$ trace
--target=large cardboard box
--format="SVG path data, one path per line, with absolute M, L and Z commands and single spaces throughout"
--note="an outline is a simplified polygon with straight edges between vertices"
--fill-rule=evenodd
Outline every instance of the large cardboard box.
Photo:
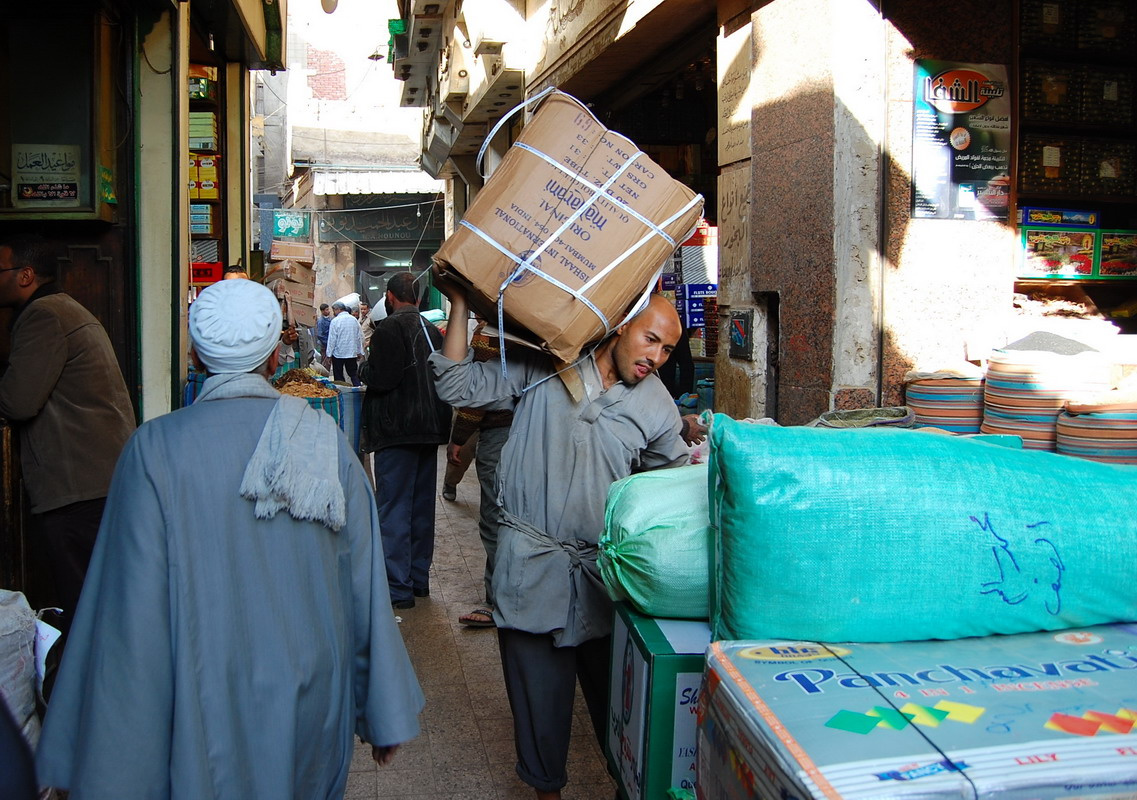
M 703 198 L 675 180 L 626 138 L 605 128 L 586 107 L 568 95 L 556 91 L 545 100 L 435 257 L 438 283 L 450 280 L 466 287 L 472 307 L 490 319 L 496 319 L 499 290 L 508 281 L 502 300 L 507 328 L 567 362 L 575 359 L 585 344 L 596 340 L 622 321 L 674 250 L 692 232 L 702 214 Z M 522 261 L 528 267 L 514 274 Z
M 268 281 L 265 285 L 272 290 L 278 298 L 283 299 L 287 296 L 294 302 L 314 306 L 314 284 L 300 283 L 282 279 Z
M 710 628 L 706 621 L 651 618 L 638 613 L 629 604 L 617 603 L 613 634 L 606 753 L 618 780 L 622 800 L 654 800 L 666 797 L 670 787 L 694 789 L 697 700 L 707 646 L 710 642 Z
M 715 642 L 708 651 L 706 677 L 700 697 L 697 797 L 704 800 L 780 797 L 879 800 L 887 798 L 1037 800 L 1135 800 L 1137 785 L 1137 625 L 1118 624 L 1080 629 L 945 641 L 829 645 L 786 641 Z
M 310 328 L 315 327 L 317 323 L 317 313 L 315 308 L 310 304 L 294 300 L 291 304 L 293 319 L 297 325 Z
M 315 285 L 316 278 L 314 269 L 290 258 L 279 261 L 271 261 L 266 264 L 264 278 L 266 282 L 277 279 L 285 279 L 298 283 Z
M 315 258 L 313 245 L 309 243 L 289 242 L 278 240 L 273 240 L 270 246 L 270 261 L 292 260 L 308 265 L 313 265 Z

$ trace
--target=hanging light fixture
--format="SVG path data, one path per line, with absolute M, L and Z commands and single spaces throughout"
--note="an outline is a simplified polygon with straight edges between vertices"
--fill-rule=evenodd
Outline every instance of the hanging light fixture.
M 330 14 L 334 12 L 337 8 L 338 0 L 321 0 L 321 4 L 322 8 L 325 13 Z

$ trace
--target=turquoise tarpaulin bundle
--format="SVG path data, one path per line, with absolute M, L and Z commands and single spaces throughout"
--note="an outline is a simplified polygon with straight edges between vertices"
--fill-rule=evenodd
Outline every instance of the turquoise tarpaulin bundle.
M 1137 468 L 1097 463 L 1044 452 L 1012 449 L 978 441 L 905 430 L 836 430 L 748 425 L 717 414 L 711 432 L 711 512 L 716 525 L 711 616 L 715 639 L 781 638 L 820 641 L 888 641 L 953 638 L 1056 629 L 1137 619 L 1137 592 L 1131 579 L 1137 553 Z
M 599 562 L 601 574 L 613 599 L 630 601 L 642 614 L 658 617 L 704 619 L 708 617 L 710 538 L 710 524 L 707 497 L 708 467 L 704 464 L 639 473 L 615 482 L 609 489 L 605 515 L 605 529 L 599 540 Z

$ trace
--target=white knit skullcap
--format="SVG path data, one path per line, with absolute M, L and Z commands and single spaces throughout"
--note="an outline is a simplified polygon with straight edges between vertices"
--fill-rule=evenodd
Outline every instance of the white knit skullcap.
M 279 301 L 268 288 L 251 280 L 229 280 L 216 282 L 204 289 L 189 308 L 189 332 L 194 349 L 210 373 L 241 373 L 254 371 L 264 362 L 278 345 L 282 330 L 282 315 Z

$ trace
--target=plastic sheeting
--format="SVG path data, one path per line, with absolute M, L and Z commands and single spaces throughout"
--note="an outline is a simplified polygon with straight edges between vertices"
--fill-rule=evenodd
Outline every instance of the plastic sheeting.
M 0 699 L 6 702 L 23 735 L 33 750 L 38 742 L 40 731 L 40 723 L 35 711 L 36 695 L 35 635 L 36 621 L 33 611 L 22 593 L 0 589 Z

